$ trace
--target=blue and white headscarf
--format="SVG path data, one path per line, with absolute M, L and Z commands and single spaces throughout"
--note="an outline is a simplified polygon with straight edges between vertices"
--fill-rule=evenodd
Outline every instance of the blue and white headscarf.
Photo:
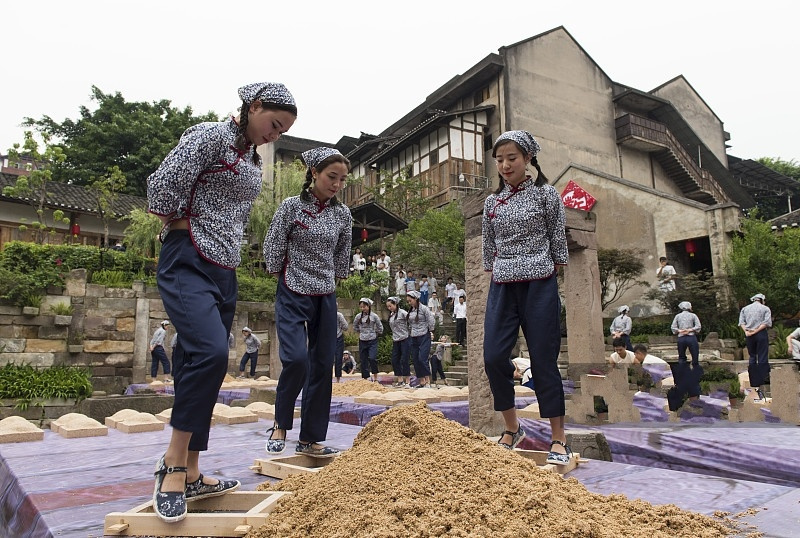
M 342 155 L 338 150 L 326 147 L 320 147 L 302 152 L 302 159 L 309 168 L 315 168 L 324 160 L 333 155 Z
M 514 130 L 505 132 L 498 137 L 494 145 L 496 149 L 501 142 L 509 140 L 516 142 L 525 152 L 535 158 L 541 148 L 537 142 L 531 134 L 524 130 Z
M 260 82 L 258 83 L 252 83 L 239 88 L 238 94 L 242 101 L 246 103 L 251 103 L 257 99 L 263 102 L 283 105 L 296 106 L 295 100 L 290 92 L 283 84 L 274 82 Z

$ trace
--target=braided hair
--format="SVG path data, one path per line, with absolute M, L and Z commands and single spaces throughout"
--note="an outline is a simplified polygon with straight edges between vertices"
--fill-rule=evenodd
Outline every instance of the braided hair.
M 247 150 L 252 144 L 253 150 L 252 160 L 254 164 L 260 165 L 261 159 L 257 152 L 257 146 L 249 141 L 247 137 L 247 129 L 249 122 L 249 112 L 251 104 L 242 100 L 239 116 L 239 123 L 237 131 L 237 135 L 234 142 L 234 146 L 241 151 Z M 252 102 L 258 101 L 262 108 L 270 110 L 279 110 L 288 112 L 297 117 L 297 107 L 293 105 L 289 105 L 266 102 L 256 99 Z
M 548 178 L 543 173 L 541 169 L 536 156 L 532 156 L 530 163 L 537 171 L 537 176 L 534 185 L 537 187 L 548 183 Z M 508 143 L 512 143 L 519 149 L 523 156 L 527 155 L 527 152 L 516 142 L 512 140 L 505 140 L 493 148 L 492 157 L 496 157 L 496 152 L 498 148 Z M 499 194 L 503 189 L 505 185 L 505 182 L 502 175 L 498 174 L 499 180 L 499 184 L 494 193 Z
M 330 165 L 337 162 L 345 164 L 349 173 L 351 169 L 350 161 L 347 158 L 340 154 L 333 154 L 323 160 L 314 167 L 318 173 L 322 173 L 325 168 Z M 311 188 L 313 180 L 312 168 L 308 167 L 306 174 L 306 178 L 301 190 L 300 197 L 302 201 L 310 202 L 314 200 L 314 197 L 311 193 Z M 330 200 L 330 204 L 332 207 L 341 203 L 334 195 Z

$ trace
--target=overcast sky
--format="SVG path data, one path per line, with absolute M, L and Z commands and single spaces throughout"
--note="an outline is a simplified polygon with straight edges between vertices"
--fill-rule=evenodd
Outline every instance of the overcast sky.
M 515 1 L 437 0 L 294 0 L 290 1 L 130 0 L 81 1 L 14 0 L 3 3 L 0 45 L 4 60 L 0 120 L 0 152 L 21 141 L 23 117 L 78 118 L 80 105 L 91 107 L 90 90 L 93 84 L 106 93 L 120 92 L 127 101 L 171 100 L 175 107 L 191 106 L 196 113 L 230 114 L 238 105 L 236 90 L 241 84 L 258 81 L 283 81 L 295 96 L 301 114 L 289 134 L 334 143 L 343 135 L 377 134 L 424 101 L 431 92 L 499 48 L 563 25 L 611 79 L 646 92 L 682 73 L 724 123 L 731 136 L 729 153 L 743 158 L 774 157 L 800 160 L 800 148 L 791 126 L 800 124 L 797 26 L 800 1 L 678 0 L 663 2 L 616 0 L 519 0 Z

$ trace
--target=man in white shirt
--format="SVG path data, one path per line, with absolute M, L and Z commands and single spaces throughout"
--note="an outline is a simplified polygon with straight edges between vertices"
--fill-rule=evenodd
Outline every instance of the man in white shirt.
M 667 258 L 663 256 L 659 258 L 660 266 L 656 274 L 659 281 L 659 287 L 661 291 L 668 292 L 674 291 L 676 287 L 674 279 L 676 275 L 676 272 L 673 266 L 669 264 Z
M 454 307 L 454 315 L 456 323 L 456 335 L 455 337 L 458 344 L 464 346 L 465 344 L 467 324 L 467 308 L 465 295 L 463 295 L 458 297 L 458 302 Z
M 625 342 L 622 338 L 615 338 L 612 343 L 614 351 L 607 360 L 608 363 L 612 365 L 625 365 L 634 364 L 636 360 L 634 353 L 626 349 Z

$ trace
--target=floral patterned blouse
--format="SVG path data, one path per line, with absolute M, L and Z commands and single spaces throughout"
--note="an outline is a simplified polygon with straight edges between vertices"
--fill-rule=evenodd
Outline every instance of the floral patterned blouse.
M 563 203 L 557 191 L 550 185 L 535 186 L 533 178 L 529 178 L 516 187 L 506 185 L 500 193 L 489 195 L 485 201 L 482 225 L 484 270 L 493 272 L 493 280 L 498 283 L 520 282 L 547 278 L 554 273 L 556 265 L 565 265 L 568 261 L 568 253 L 565 228 L 566 221 Z
M 326 295 L 335 292 L 336 278 L 347 278 L 349 274 L 350 251 L 352 240 L 352 218 L 349 208 L 341 203 L 335 205 L 317 200 L 303 201 L 299 195 L 284 200 L 274 215 L 263 248 L 266 269 L 270 274 L 282 273 L 286 285 L 296 293 L 304 295 Z
M 261 189 L 262 177 L 261 165 L 253 162 L 252 147 L 242 151 L 234 147 L 238 126 L 232 118 L 226 121 L 201 123 L 186 130 L 177 145 L 165 158 L 159 167 L 147 180 L 147 188 L 150 212 L 176 220 L 184 217 L 188 218 L 190 234 L 195 247 L 203 258 L 222 267 L 233 269 L 239 265 L 241 240 L 254 201 Z M 162 241 L 170 229 L 168 224 L 161 232 Z

